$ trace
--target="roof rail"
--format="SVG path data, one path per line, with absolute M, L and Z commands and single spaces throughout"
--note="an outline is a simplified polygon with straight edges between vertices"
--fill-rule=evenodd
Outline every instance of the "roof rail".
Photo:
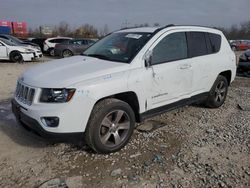
M 161 27 L 155 30 L 154 33 L 155 34 L 163 29 L 170 27 L 176 26 L 173 24 L 169 24 L 163 27 Z
M 163 27 L 164 28 L 175 26 L 174 24 L 169 24 Z

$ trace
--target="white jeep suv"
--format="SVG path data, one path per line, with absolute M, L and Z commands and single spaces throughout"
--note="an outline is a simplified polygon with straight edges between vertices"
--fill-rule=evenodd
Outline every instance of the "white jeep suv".
M 163 28 L 136 28 L 117 31 L 105 37 L 87 49 L 82 56 L 75 56 L 42 64 L 28 70 L 19 78 L 14 100 L 12 102 L 13 110 L 18 120 L 25 126 L 43 136 L 50 136 L 55 137 L 60 136 L 81 135 L 93 150 L 100 153 L 107 153 L 117 151 L 127 144 L 132 134 L 136 122 L 140 122 L 147 118 L 193 102 L 202 101 L 209 107 L 214 108 L 220 107 L 224 103 L 230 83 L 234 80 L 236 71 L 236 57 L 222 32 L 215 29 L 195 26 L 178 26 L 170 25 Z

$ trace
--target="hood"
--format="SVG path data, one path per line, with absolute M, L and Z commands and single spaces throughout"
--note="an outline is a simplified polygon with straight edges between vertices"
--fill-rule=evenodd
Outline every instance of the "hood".
M 127 64 L 103 60 L 91 57 L 81 56 L 75 56 L 71 57 L 52 61 L 42 64 L 33 67 L 24 72 L 21 78 L 24 83 L 34 87 L 47 88 L 62 88 L 67 87 L 76 83 L 98 77 L 126 70 L 126 67 L 130 65 Z
M 35 45 L 25 44 L 23 43 L 19 45 L 27 49 L 31 49 L 37 51 L 37 50 L 41 50 L 39 46 L 38 45 L 34 46 Z

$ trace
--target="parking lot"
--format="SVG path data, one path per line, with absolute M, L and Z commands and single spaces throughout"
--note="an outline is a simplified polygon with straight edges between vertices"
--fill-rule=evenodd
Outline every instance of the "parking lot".
M 10 100 L 12 98 L 18 76 L 28 68 L 40 63 L 44 63 L 54 59 L 46 56 L 37 62 L 28 62 L 23 64 L 0 62 L 0 146 L 0 187 L 35 187 L 52 185 L 56 186 L 83 187 L 250 187 L 250 86 L 250 78 L 237 77 L 229 89 L 228 97 L 224 105 L 218 109 L 209 109 L 199 105 L 195 105 L 181 108 L 148 120 L 137 126 L 130 143 L 119 152 L 107 155 L 98 155 L 93 153 L 86 146 L 80 147 L 75 143 L 57 143 L 45 140 L 25 130 L 17 124 L 11 111 Z

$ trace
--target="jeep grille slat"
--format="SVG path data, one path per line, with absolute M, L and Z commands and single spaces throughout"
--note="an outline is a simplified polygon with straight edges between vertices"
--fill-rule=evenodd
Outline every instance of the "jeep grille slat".
M 26 86 L 23 84 L 19 82 L 17 84 L 15 95 L 16 99 L 21 102 L 28 105 L 31 105 L 33 101 L 35 93 L 35 89 L 28 86 Z

